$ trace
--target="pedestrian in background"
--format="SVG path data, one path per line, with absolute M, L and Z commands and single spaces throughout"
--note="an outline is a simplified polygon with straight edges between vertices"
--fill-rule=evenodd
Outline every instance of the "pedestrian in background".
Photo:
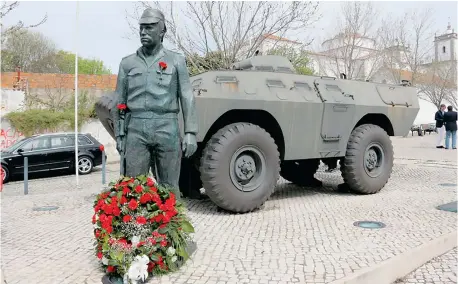
M 448 111 L 444 114 L 444 120 L 446 132 L 445 145 L 445 149 L 449 149 L 450 147 L 450 137 L 452 140 L 452 148 L 456 150 L 456 141 L 457 121 L 457 112 L 453 111 L 453 107 L 451 106 L 447 107 Z
M 443 118 L 444 120 L 444 115 L 446 107 L 445 104 L 441 104 L 440 109 L 435 113 L 436 127 L 438 132 L 438 136 L 437 141 L 436 148 L 444 148 L 444 146 L 442 144 L 444 140 L 445 128 Z

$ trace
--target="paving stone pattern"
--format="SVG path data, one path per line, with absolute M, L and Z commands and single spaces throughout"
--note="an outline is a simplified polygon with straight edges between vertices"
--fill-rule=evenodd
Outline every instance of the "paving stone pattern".
M 407 276 L 395 282 L 396 283 L 411 283 L 434 284 L 457 284 L 457 263 L 458 259 L 457 256 L 458 252 L 457 247 L 447 253 L 435 258 L 419 268 Z
M 456 183 L 456 158 L 439 161 L 442 151 L 434 148 L 435 136 L 409 139 L 411 147 L 400 138 L 393 138 L 396 153 L 402 152 L 402 158 L 396 159 L 391 180 L 380 193 L 366 196 L 338 193 L 335 186 L 342 181 L 339 170 L 328 174 L 322 167 L 316 176 L 324 181 L 325 187 L 315 190 L 294 186 L 281 179 L 273 196 L 261 209 L 249 214 L 233 214 L 222 212 L 209 200 L 187 201 L 190 217 L 196 229 L 194 235 L 198 248 L 192 259 L 179 272 L 160 278 L 153 278 L 147 283 L 219 283 L 283 283 L 329 283 L 361 269 L 375 264 L 457 229 L 457 214 L 438 210 L 436 206 L 456 200 L 457 188 L 440 186 L 439 183 Z M 7 283 L 99 283 L 102 275 L 93 252 L 93 240 L 91 219 L 94 194 L 101 190 L 100 170 L 92 174 L 80 177 L 80 188 L 75 188 L 75 176 L 62 176 L 55 178 L 34 179 L 30 181 L 29 195 L 23 197 L 22 182 L 13 182 L 4 186 L 2 197 L 1 240 L 1 259 Z M 387 228 L 376 230 L 353 227 L 353 222 L 363 220 L 383 221 Z M 45 212 L 31 211 L 34 206 L 59 205 L 59 210 Z M 118 165 L 110 165 L 107 180 L 116 178 Z M 431 145 L 421 150 L 412 146 L 419 142 Z M 417 151 L 427 152 L 428 159 L 422 159 Z

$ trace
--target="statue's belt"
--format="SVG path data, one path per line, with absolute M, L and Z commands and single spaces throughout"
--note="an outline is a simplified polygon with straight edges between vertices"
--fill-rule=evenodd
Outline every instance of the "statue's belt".
M 132 111 L 134 112 L 130 112 L 131 118 L 153 119 L 177 119 L 178 117 L 178 113 L 171 112 L 167 113 L 161 113 L 149 111 Z

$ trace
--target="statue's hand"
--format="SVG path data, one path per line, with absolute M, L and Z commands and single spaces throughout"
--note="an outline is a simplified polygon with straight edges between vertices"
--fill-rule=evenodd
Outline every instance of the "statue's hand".
M 187 133 L 182 144 L 182 149 L 185 154 L 185 157 L 188 158 L 191 156 L 196 152 L 197 148 L 196 136 L 195 135 L 191 133 Z
M 116 139 L 116 148 L 119 154 L 121 154 L 122 148 L 122 140 L 120 136 L 117 136 Z

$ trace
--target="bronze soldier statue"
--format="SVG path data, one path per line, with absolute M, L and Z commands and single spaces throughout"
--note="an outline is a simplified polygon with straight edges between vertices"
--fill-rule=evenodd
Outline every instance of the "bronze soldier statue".
M 142 46 L 135 53 L 123 58 L 120 64 L 117 80 L 115 101 L 108 103 L 99 102 L 96 108 L 97 112 L 107 112 L 107 108 L 111 108 L 111 114 L 118 151 L 121 156 L 121 175 L 134 177 L 143 174 L 148 174 L 150 167 L 156 176 L 158 183 L 171 186 L 178 190 L 182 151 L 186 157 L 192 156 L 197 149 L 196 136 L 198 130 L 194 98 L 184 56 L 164 48 L 162 44 L 166 31 L 166 27 L 163 13 L 159 10 L 148 8 L 143 13 L 139 21 Z M 183 113 L 185 138 L 183 142 L 180 135 L 178 117 L 180 104 Z M 98 116 L 108 130 L 107 121 Z

